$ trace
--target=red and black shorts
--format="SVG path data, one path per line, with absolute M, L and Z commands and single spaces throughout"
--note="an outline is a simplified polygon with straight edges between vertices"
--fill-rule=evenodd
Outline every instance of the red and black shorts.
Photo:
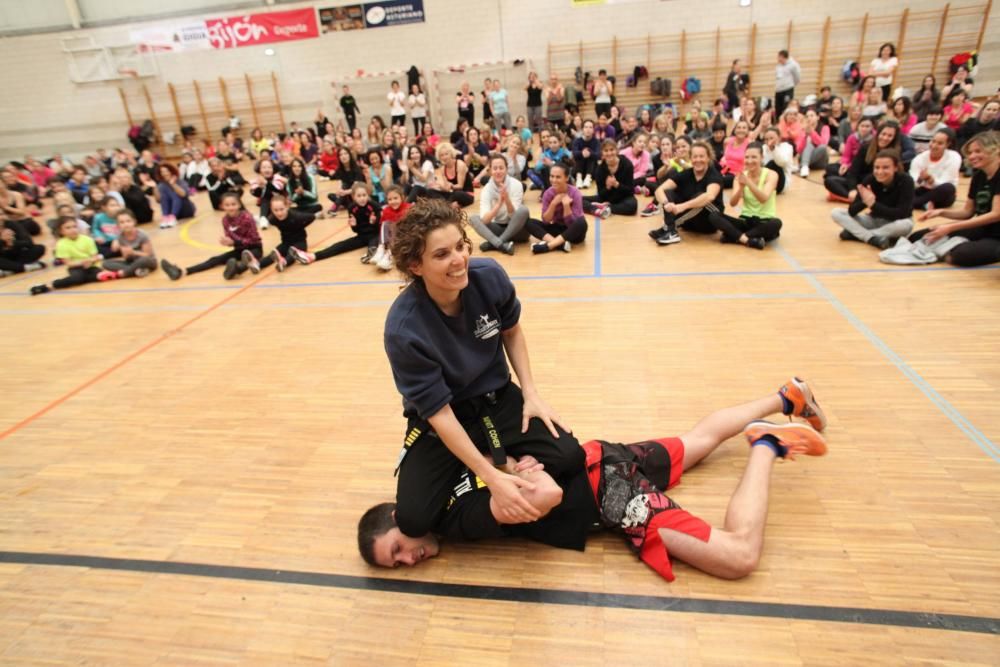
M 674 580 L 668 552 L 659 535 L 659 529 L 666 528 L 690 535 L 707 542 L 711 532 L 710 525 L 681 508 L 665 492 L 679 483 L 683 470 L 684 444 L 679 438 L 664 438 L 625 445 L 593 440 L 584 444 L 588 477 L 599 509 L 602 526 L 623 534 L 634 552 L 648 565 L 669 581 Z

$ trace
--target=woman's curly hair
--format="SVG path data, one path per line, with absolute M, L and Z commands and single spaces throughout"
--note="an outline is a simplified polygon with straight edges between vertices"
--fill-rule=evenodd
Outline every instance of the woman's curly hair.
M 472 245 L 467 233 L 467 217 L 464 211 L 452 207 L 450 203 L 441 199 L 424 198 L 418 200 L 398 223 L 392 240 L 390 249 L 395 267 L 407 280 L 412 281 L 419 277 L 412 272 L 411 265 L 420 264 L 425 249 L 427 236 L 434 231 L 449 225 L 455 225 L 460 232 L 464 243 L 469 247 L 471 253 Z

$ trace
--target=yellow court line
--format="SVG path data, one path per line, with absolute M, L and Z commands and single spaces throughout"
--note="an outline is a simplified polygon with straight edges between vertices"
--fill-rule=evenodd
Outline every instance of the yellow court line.
M 228 249 L 218 244 L 207 244 L 192 238 L 189 231 L 191 226 L 200 221 L 201 217 L 197 216 L 182 224 L 179 231 L 180 239 L 187 245 L 200 249 L 212 251 L 217 253 L 222 252 Z

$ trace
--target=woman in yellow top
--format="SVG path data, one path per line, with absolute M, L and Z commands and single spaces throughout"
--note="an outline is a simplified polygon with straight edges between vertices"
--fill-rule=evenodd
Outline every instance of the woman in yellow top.
M 729 202 L 730 206 L 735 207 L 742 201 L 743 205 L 739 219 L 720 212 L 711 214 L 709 220 L 722 233 L 721 242 L 726 243 L 738 243 L 748 247 L 763 250 L 767 242 L 778 238 L 782 222 L 776 216 L 776 192 L 778 176 L 775 171 L 763 167 L 763 153 L 761 143 L 753 142 L 746 149 L 744 168 L 736 177 L 736 186 Z

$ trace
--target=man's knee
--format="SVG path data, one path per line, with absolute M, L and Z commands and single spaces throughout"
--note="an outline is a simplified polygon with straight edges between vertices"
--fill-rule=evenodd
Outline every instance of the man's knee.
M 402 533 L 410 537 L 423 537 L 431 532 L 434 526 L 434 518 L 430 512 L 422 511 L 415 511 L 411 508 L 406 507 L 402 505 L 397 505 L 396 512 L 396 519 L 397 525 Z

